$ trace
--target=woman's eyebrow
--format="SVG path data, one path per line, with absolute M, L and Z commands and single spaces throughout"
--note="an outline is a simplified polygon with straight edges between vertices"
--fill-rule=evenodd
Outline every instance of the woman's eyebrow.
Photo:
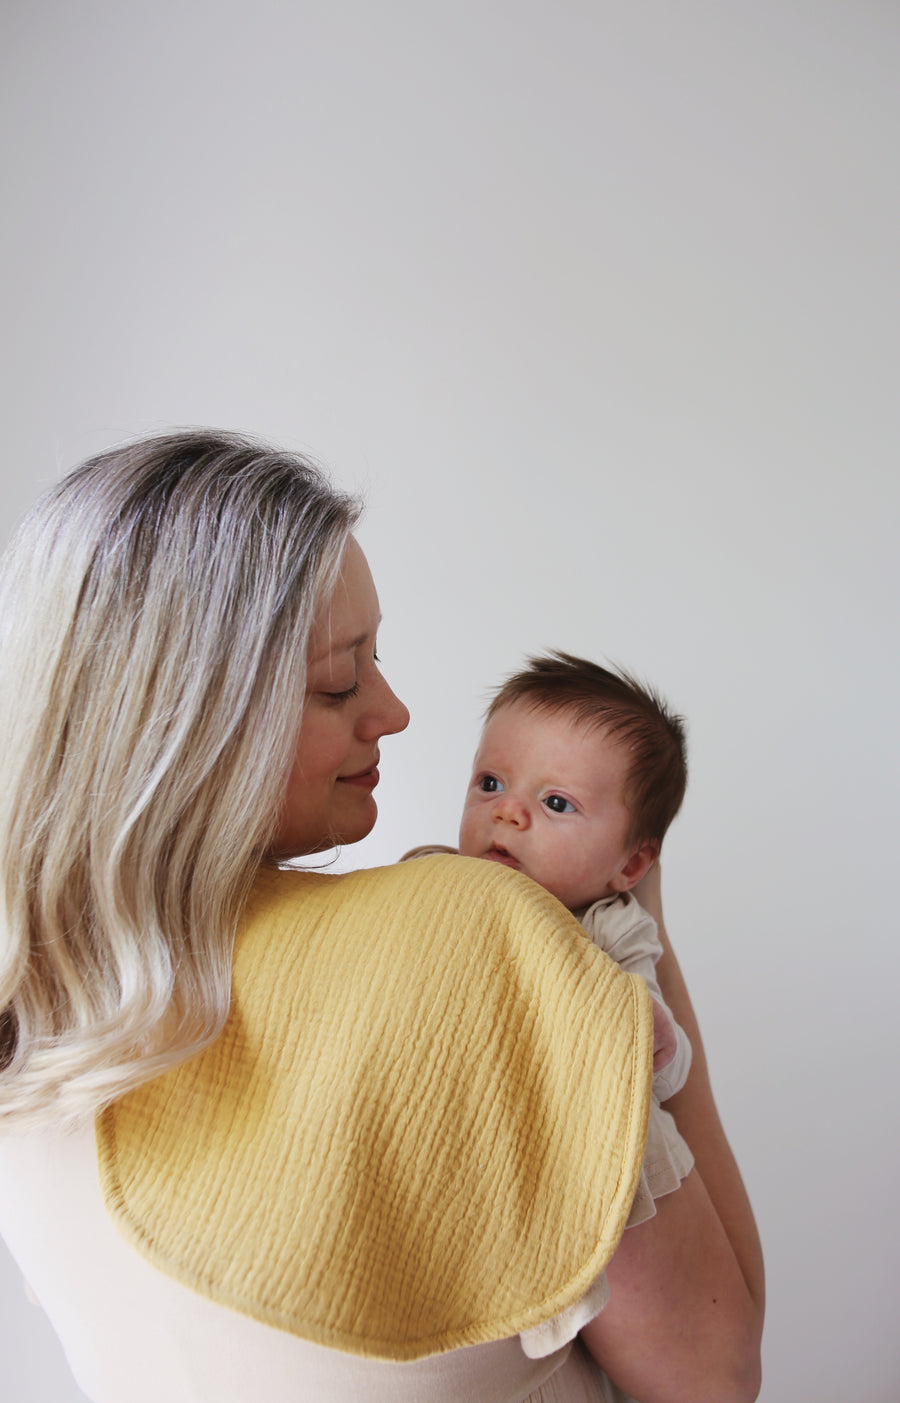
M 322 661 L 339 653 L 354 652 L 364 644 L 372 636 L 370 631 L 366 631 L 357 637 L 349 640 L 336 642 L 332 641 L 327 649 L 309 660 L 308 666 Z M 376 627 L 381 623 L 380 615 Z

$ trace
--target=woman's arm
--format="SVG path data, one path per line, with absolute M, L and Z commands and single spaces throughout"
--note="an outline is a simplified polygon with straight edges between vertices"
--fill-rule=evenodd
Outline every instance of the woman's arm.
M 615 1382 L 647 1403 L 748 1403 L 757 1397 L 760 1384 L 760 1345 L 764 1308 L 764 1276 L 760 1244 L 749 1201 L 715 1107 L 704 1050 L 692 1004 L 663 923 L 658 865 L 643 880 L 636 896 L 657 921 L 664 952 L 656 968 L 663 997 L 692 1042 L 693 1061 L 686 1085 L 666 1103 L 695 1158 L 695 1168 L 677 1191 L 656 1201 L 657 1216 L 627 1231 L 607 1271 L 611 1298 L 605 1310 L 581 1332 L 589 1350 Z
M 665 927 L 662 908 L 660 867 L 658 863 L 647 875 L 638 898 L 657 922 L 659 936 L 664 952 L 657 965 L 657 976 L 665 999 L 677 1020 L 686 1031 L 693 1048 L 692 1069 L 684 1088 L 666 1104 L 666 1108 L 675 1118 L 680 1132 L 692 1150 L 697 1168 L 729 1239 L 749 1294 L 758 1312 L 761 1331 L 765 1299 L 763 1258 L 759 1238 L 750 1203 L 736 1162 L 724 1132 L 713 1097 L 706 1058 L 698 1023 L 684 979 Z

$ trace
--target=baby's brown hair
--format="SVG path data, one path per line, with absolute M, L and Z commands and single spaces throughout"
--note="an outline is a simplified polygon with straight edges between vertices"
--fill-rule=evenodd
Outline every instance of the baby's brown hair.
M 633 820 L 628 842 L 661 841 L 683 801 L 687 779 L 685 724 L 683 718 L 673 712 L 659 694 L 622 669 L 611 670 L 563 652 L 553 651 L 543 656 L 528 658 L 526 668 L 508 677 L 494 695 L 485 716 L 488 721 L 505 707 L 520 702 L 536 710 L 569 714 L 588 728 L 604 731 L 626 748 L 630 758 L 624 800 Z

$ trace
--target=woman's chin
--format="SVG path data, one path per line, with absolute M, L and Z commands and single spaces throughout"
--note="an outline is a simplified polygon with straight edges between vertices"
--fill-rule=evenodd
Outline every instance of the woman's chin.
M 369 796 L 366 803 L 365 812 L 360 814 L 352 824 L 347 824 L 342 831 L 342 835 L 338 841 L 337 846 L 350 845 L 360 841 L 369 835 L 374 828 L 378 814 L 377 806 L 373 797 Z
M 371 794 L 355 796 L 358 801 L 352 805 L 351 812 L 341 814 L 334 823 L 323 831 L 319 824 L 312 822 L 293 824 L 282 823 L 271 849 L 271 856 L 279 861 L 308 856 L 357 843 L 367 836 L 375 826 L 378 814 L 376 802 Z
M 324 836 L 318 845 L 309 851 L 319 852 L 353 845 L 368 836 L 374 828 L 378 814 L 377 806 L 372 796 L 367 796 L 365 807 Z

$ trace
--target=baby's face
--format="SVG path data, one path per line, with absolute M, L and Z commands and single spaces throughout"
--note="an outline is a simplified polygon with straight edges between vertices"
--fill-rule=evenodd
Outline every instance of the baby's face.
M 600 730 L 591 730 L 569 716 L 533 710 L 518 702 L 501 709 L 486 725 L 475 761 L 461 822 L 459 845 L 462 855 L 489 859 L 523 872 L 551 892 L 570 910 L 577 910 L 602 897 L 629 888 L 638 877 L 629 877 L 629 863 L 635 850 L 627 841 L 631 819 L 623 798 L 629 758 L 621 744 Z

